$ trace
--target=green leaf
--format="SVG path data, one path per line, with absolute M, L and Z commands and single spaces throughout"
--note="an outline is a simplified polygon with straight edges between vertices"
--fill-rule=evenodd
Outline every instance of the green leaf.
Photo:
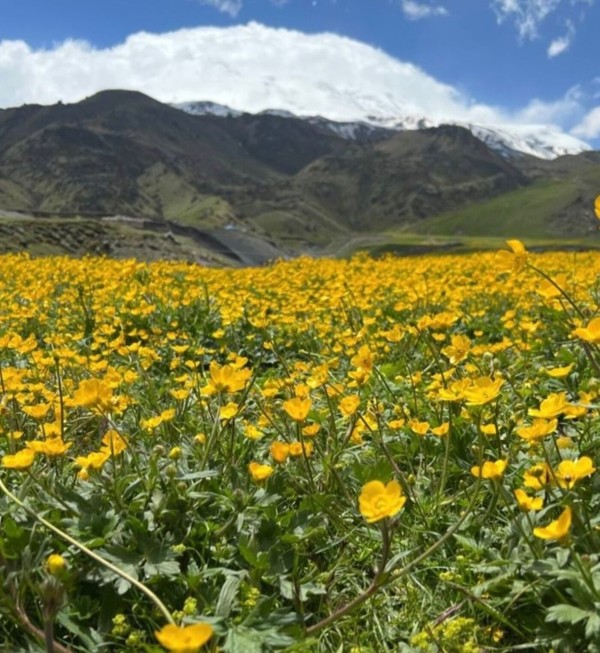
M 555 622 L 560 624 L 564 623 L 571 624 L 575 624 L 587 619 L 591 616 L 595 616 L 594 613 L 581 609 L 577 607 L 565 604 L 559 604 L 549 608 L 547 613 L 546 620 L 548 622 Z
M 585 632 L 586 638 L 591 639 L 597 636 L 600 632 L 600 616 L 596 614 L 591 614 L 588 620 L 586 625 Z
M 260 632 L 240 626 L 238 626 L 229 630 L 223 649 L 227 653 L 263 653 L 263 638 Z
M 221 589 L 215 611 L 216 616 L 223 617 L 229 617 L 236 599 L 238 590 L 241 582 L 241 577 L 236 575 L 228 575 Z

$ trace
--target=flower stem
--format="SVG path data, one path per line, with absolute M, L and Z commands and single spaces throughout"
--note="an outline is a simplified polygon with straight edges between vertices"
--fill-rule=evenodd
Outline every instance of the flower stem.
M 26 512 L 37 521 L 43 525 L 62 539 L 78 549 L 91 558 L 111 571 L 130 583 L 146 595 L 156 606 L 162 613 L 166 619 L 171 625 L 176 623 L 166 607 L 154 592 L 151 591 L 148 587 L 102 557 L 45 519 L 28 506 L 10 491 L 0 479 L 0 490 L 12 501 Z

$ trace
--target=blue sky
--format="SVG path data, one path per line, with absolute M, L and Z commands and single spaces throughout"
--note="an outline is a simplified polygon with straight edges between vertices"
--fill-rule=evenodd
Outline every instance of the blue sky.
M 32 69 L 34 63 L 41 71 L 53 69 L 47 56 L 67 41 L 86 41 L 88 49 L 100 54 L 124 43 L 129 36 L 142 32 L 158 34 L 175 33 L 183 28 L 220 27 L 225 35 L 229 28 L 254 22 L 272 28 L 284 28 L 309 34 L 329 32 L 378 48 L 400 62 L 412 64 L 434 81 L 450 87 L 468 103 L 485 105 L 517 121 L 552 122 L 597 146 L 600 133 L 600 53 L 597 30 L 600 25 L 600 0 L 143 0 L 18 0 L 0 0 L 2 19 L 0 26 L 0 74 L 14 80 L 14 104 L 22 100 L 46 102 L 61 92 L 58 80 L 50 93 Z M 13 96 L 7 91 L 0 98 L 0 106 L 9 106 Z M 64 80 L 64 99 L 72 100 L 73 91 Z M 30 96 L 20 95 L 19 85 L 29 82 Z M 105 78 L 94 69 L 87 74 L 97 78 L 99 86 Z M 19 40 L 27 44 L 27 51 L 8 44 Z M 20 78 L 15 71 L 26 69 Z M 38 87 L 40 98 L 33 97 Z M 199 97 L 187 99 L 216 99 Z

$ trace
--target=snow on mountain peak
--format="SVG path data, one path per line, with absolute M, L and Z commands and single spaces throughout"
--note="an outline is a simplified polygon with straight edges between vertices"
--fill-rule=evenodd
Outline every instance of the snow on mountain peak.
M 401 117 L 387 117 L 371 114 L 354 121 L 338 121 L 323 116 L 305 115 L 297 115 L 285 109 L 264 109 L 258 115 L 272 115 L 285 118 L 299 118 L 324 128 L 348 140 L 368 140 L 379 137 L 386 131 L 398 131 L 433 128 L 447 123 L 467 128 L 478 138 L 491 148 L 508 157 L 525 154 L 548 160 L 567 154 L 577 154 L 591 149 L 587 143 L 561 131 L 557 127 L 550 125 L 487 125 L 451 120 L 436 119 L 420 115 L 405 115 Z M 194 115 L 241 116 L 244 112 L 224 105 L 208 101 L 175 103 L 175 107 Z

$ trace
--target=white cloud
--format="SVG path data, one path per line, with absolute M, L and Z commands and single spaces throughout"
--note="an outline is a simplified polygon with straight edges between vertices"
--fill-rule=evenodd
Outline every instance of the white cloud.
M 418 20 L 438 16 L 448 16 L 448 11 L 444 6 L 438 5 L 431 5 L 425 4 L 411 0 L 402 0 L 401 6 L 405 16 L 411 20 Z
M 243 0 L 199 0 L 200 4 L 211 6 L 221 12 L 229 14 L 232 17 L 236 17 L 241 9 L 243 4 Z
M 574 11 L 574 6 L 578 4 L 584 4 L 591 6 L 595 0 L 569 0 L 568 4 L 567 0 L 492 0 L 491 5 L 495 12 L 499 23 L 509 20 L 513 21 L 521 40 L 534 39 L 539 36 L 539 28 L 542 22 L 550 15 L 559 9 L 562 4 L 571 6 L 570 11 Z M 560 47 L 560 43 L 555 46 L 555 50 Z M 558 54 L 567 48 L 563 48 Z
M 46 103 L 77 101 L 103 88 L 123 88 L 140 90 L 162 101 L 209 100 L 252 111 L 281 107 L 299 113 L 320 113 L 333 118 L 350 119 L 370 113 L 389 116 L 423 112 L 436 116 L 466 117 L 471 111 L 472 101 L 450 85 L 442 83 L 412 64 L 400 61 L 369 45 L 330 33 L 309 35 L 286 29 L 274 29 L 254 23 L 227 28 L 201 27 L 160 34 L 141 32 L 128 37 L 124 43 L 108 49 L 96 49 L 82 41 L 67 41 L 49 50 L 33 50 L 23 41 L 0 41 L 0 107 L 30 102 Z M 481 110 L 475 105 L 473 114 Z
M 581 122 L 571 130 L 572 134 L 580 138 L 594 139 L 600 137 L 600 106 L 597 106 L 587 113 Z
M 519 111 L 511 111 L 478 102 L 452 86 L 441 82 L 411 63 L 398 60 L 369 45 L 331 33 L 309 34 L 251 23 L 227 28 L 200 27 L 159 34 L 141 32 L 130 36 L 122 44 L 106 49 L 97 49 L 85 42 L 69 40 L 46 50 L 34 50 L 22 41 L 0 41 L 0 108 L 28 103 L 76 102 L 100 90 L 114 88 L 138 90 L 164 102 L 208 100 L 251 112 L 267 109 L 284 109 L 300 115 L 322 115 L 335 120 L 350 120 L 373 116 L 383 118 L 426 115 L 433 120 L 512 125 L 537 123 L 571 125 L 583 120 L 579 87 L 574 87 L 564 97 L 552 102 L 533 100 Z
M 572 124 L 576 121 L 580 120 L 584 113 L 583 104 L 585 100 L 585 95 L 578 84 L 567 91 L 563 97 L 551 102 L 533 99 L 524 107 L 517 111 L 514 117 L 516 121 L 524 123 L 549 124 Z
M 575 35 L 575 28 L 572 21 L 568 20 L 566 22 L 567 32 L 566 34 L 553 40 L 550 44 L 547 50 L 547 54 L 549 58 L 553 58 L 567 51 L 571 44 Z

